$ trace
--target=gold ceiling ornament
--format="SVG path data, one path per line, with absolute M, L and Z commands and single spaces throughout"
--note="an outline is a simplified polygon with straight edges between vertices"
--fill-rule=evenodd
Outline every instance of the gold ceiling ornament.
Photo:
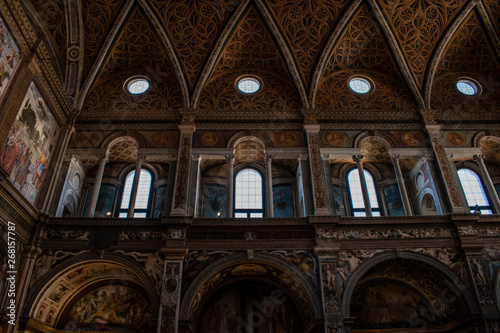
M 132 113 L 157 111 L 158 113 L 165 114 L 165 110 L 174 110 L 182 107 L 182 94 L 167 56 L 153 28 L 138 8 L 135 8 L 121 30 L 119 35 L 112 47 L 104 66 L 89 93 L 83 106 L 84 112 L 88 114 L 93 113 L 101 114 L 105 112 L 114 113 L 124 117 Z M 138 75 L 147 76 L 150 80 L 150 89 L 142 94 L 134 95 L 117 88 L 122 86 L 132 76 Z
M 467 1 L 465 0 L 441 0 L 437 1 L 429 0 L 399 0 L 395 1 L 381 0 L 380 4 L 386 15 L 400 45 L 420 88 L 423 86 L 423 81 L 427 65 L 440 38 L 450 23 L 458 14 Z
M 228 110 L 270 110 L 299 109 L 301 104 L 299 95 L 279 50 L 265 24 L 261 19 L 255 7 L 251 6 L 247 11 L 230 37 L 218 60 L 216 65 L 201 94 L 198 104 L 198 109 L 205 110 L 223 109 Z M 236 89 L 234 83 L 241 75 L 254 75 L 261 78 L 265 88 L 254 94 L 241 94 Z
M 459 111 L 464 112 L 487 111 L 497 111 L 500 106 L 500 88 L 497 83 L 500 78 L 500 64 L 495 52 L 488 39 L 477 14 L 473 11 L 457 30 L 440 60 L 432 88 L 431 103 L 431 109 L 448 110 L 453 113 Z M 460 93 L 456 86 L 457 81 L 465 77 L 481 85 L 483 89 L 482 93 L 470 96 Z
M 377 109 L 390 110 L 407 110 L 416 109 L 417 106 L 399 70 L 390 48 L 387 44 L 377 23 L 370 13 L 369 9 L 366 5 L 362 5 L 353 17 L 335 46 L 320 81 L 316 96 L 315 107 L 319 109 L 360 109 L 373 110 Z M 354 93 L 348 86 L 349 79 L 354 76 L 368 76 L 377 87 L 376 93 L 362 95 Z

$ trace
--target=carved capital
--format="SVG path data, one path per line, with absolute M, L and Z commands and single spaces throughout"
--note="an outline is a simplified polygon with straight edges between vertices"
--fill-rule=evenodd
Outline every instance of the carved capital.
M 484 159 L 485 155 L 481 153 L 482 154 L 474 154 L 473 158 L 474 160 L 475 161 L 479 163 L 480 162 Z
M 357 163 L 362 161 L 362 160 L 364 157 L 364 155 L 360 154 L 358 155 L 353 155 L 353 161 Z

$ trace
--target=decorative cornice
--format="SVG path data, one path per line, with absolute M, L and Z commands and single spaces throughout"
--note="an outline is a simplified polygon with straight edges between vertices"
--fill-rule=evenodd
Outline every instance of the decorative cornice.
M 425 102 L 417 83 L 403 54 L 401 47 L 398 42 L 387 21 L 382 11 L 375 0 L 368 0 L 371 6 L 373 11 L 373 15 L 378 21 L 382 28 L 385 35 L 389 42 L 390 47 L 393 55 L 401 71 L 406 82 L 410 89 L 413 94 L 419 108 L 424 108 Z
M 220 33 L 219 37 L 214 45 L 205 65 L 200 74 L 192 95 L 190 103 L 191 107 L 197 107 L 198 100 L 207 81 L 208 80 L 213 69 L 231 34 L 245 12 L 250 0 L 243 0 L 238 6 L 226 25 L 223 31 Z
M 309 91 L 309 106 L 313 109 L 315 106 L 315 102 L 317 90 L 325 67 L 333 49 L 336 43 L 341 36 L 342 33 L 356 11 L 361 5 L 363 1 L 361 0 L 354 0 L 348 9 L 347 9 L 328 39 L 318 59 L 317 64 L 313 72 L 311 79 L 311 85 Z
M 298 91 L 301 99 L 302 108 L 309 108 L 306 90 L 304 83 L 299 72 L 298 66 L 287 42 L 285 38 L 278 27 L 276 22 L 272 15 L 269 11 L 267 7 L 262 0 L 255 0 L 256 4 L 264 18 L 265 22 L 270 29 L 273 36 L 277 42 L 279 46 L 293 80 Z
M 431 100 L 432 86 L 438 67 L 440 61 L 442 57 L 445 52 L 447 47 L 457 30 L 477 4 L 478 0 L 469 0 L 469 2 L 462 10 L 462 11 L 448 28 L 447 32 L 442 36 L 440 42 L 436 47 L 434 51 L 434 55 L 429 62 L 427 69 L 426 75 L 426 79 L 423 86 L 424 88 L 424 96 L 425 104 L 426 108 L 431 108 Z

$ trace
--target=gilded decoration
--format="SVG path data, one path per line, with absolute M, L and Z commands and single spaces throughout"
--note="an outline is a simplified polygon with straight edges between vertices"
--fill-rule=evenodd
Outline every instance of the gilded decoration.
M 481 24 L 481 20 L 473 11 L 455 33 L 440 61 L 432 88 L 431 103 L 431 108 L 438 110 L 463 111 L 497 111 L 500 107 L 500 87 L 498 83 L 500 79 L 500 64 L 496 55 Z M 459 92 L 456 86 L 457 80 L 463 77 L 469 77 L 477 81 L 482 87 L 482 91 L 472 96 L 467 96 Z M 466 117 L 466 113 L 461 116 Z
M 135 115 L 139 112 L 152 112 L 157 111 L 159 115 L 165 115 L 167 110 L 172 110 L 182 107 L 182 93 L 167 55 L 154 29 L 148 22 L 139 9 L 135 7 L 128 20 L 124 25 L 111 49 L 104 66 L 86 98 L 82 111 L 84 115 L 93 114 L 98 115 L 104 112 L 109 112 L 124 118 L 131 115 Z M 151 84 L 149 90 L 142 94 L 132 95 L 124 90 L 123 86 L 127 79 L 138 74 L 147 76 Z
M 322 160 L 320 157 L 320 151 L 318 141 L 318 136 L 313 134 L 309 136 L 309 147 L 311 162 L 311 171 L 313 175 L 313 180 L 315 204 L 315 208 L 327 208 L 325 199 L 326 193 L 324 186 L 322 168 L 321 166 Z
M 465 140 L 462 134 L 461 134 L 457 132 L 449 132 L 446 137 L 449 143 L 450 142 L 452 145 L 457 146 L 461 146 L 464 144 Z
M 201 143 L 205 146 L 211 147 L 217 144 L 219 140 L 219 138 L 217 134 L 212 132 L 206 132 L 201 135 Z
M 484 155 L 485 162 L 488 163 L 494 164 L 500 166 L 500 142 L 496 140 L 486 139 L 482 139 L 479 143 L 481 150 Z
M 179 133 L 174 131 L 139 131 L 138 133 L 144 138 L 146 147 L 149 148 L 174 148 L 178 146 L 179 138 Z
M 150 2 L 166 29 L 169 36 L 172 40 L 185 71 L 191 88 L 193 87 L 210 52 L 219 35 L 239 1 L 232 0 L 210 1 L 205 0 L 199 1 L 185 1 L 181 0 L 169 1 L 151 0 Z
M 367 6 L 363 4 L 349 23 L 333 50 L 327 63 L 318 87 L 315 103 L 315 107 L 321 109 L 361 109 L 372 110 L 376 109 L 391 110 L 402 110 L 415 109 L 417 106 L 399 70 L 396 62 L 378 24 L 371 14 Z M 365 94 L 356 94 L 348 86 L 349 79 L 354 75 L 363 76 L 368 76 L 375 86 L 374 92 Z
M 440 37 L 451 22 L 455 18 L 466 1 L 464 0 L 439 0 L 441 1 L 421 0 L 380 0 L 380 4 L 389 20 L 391 26 L 396 36 L 409 65 L 421 89 L 427 65 L 436 46 Z
M 346 0 L 337 1 L 299 0 L 290 1 L 286 0 L 269 0 L 267 4 L 274 16 L 278 24 L 281 28 L 293 52 L 300 69 L 303 78 L 306 83 L 309 82 L 317 60 L 329 36 L 336 25 L 343 12 L 350 2 Z
M 94 62 L 102 46 L 104 40 L 108 35 L 113 22 L 117 15 L 123 1 L 124 0 L 83 0 L 82 3 L 84 35 L 85 46 L 84 51 L 83 78 L 87 77 L 88 73 Z
M 289 73 L 286 63 L 265 24 L 258 14 L 256 9 L 252 6 L 245 14 L 230 37 L 201 93 L 197 107 L 203 112 L 203 110 L 275 110 L 276 117 L 280 117 L 280 110 L 299 109 L 301 105 L 299 94 Z M 255 75 L 261 78 L 264 86 L 256 94 L 245 94 L 236 90 L 235 82 L 241 75 Z
M 421 146 L 423 141 L 425 140 L 425 136 L 420 132 L 413 131 L 411 132 L 404 132 L 402 135 L 403 140 L 406 145 L 412 147 L 417 147 Z
M 175 195 L 175 200 L 174 209 L 185 209 L 186 205 L 186 195 L 187 187 L 189 179 L 188 178 L 189 174 L 188 174 L 190 159 L 190 154 L 191 140 L 190 136 L 184 134 L 182 137 L 181 144 L 182 145 L 179 149 L 178 168 L 179 171 L 177 177 Z
M 330 145 L 336 147 L 340 147 L 344 145 L 347 141 L 347 137 L 344 135 L 338 132 L 330 132 L 326 137 L 326 142 Z
M 491 20 L 492 20 L 493 24 L 496 29 L 496 33 L 500 35 L 500 15 L 497 14 L 500 12 L 500 3 L 496 0 L 484 0 L 483 2 Z
M 67 54 L 67 31 L 65 10 L 64 5 L 64 1 L 48 0 L 30 0 L 31 3 L 34 9 L 37 13 L 40 19 L 45 25 L 51 36 L 54 42 L 55 47 L 57 47 L 63 64 L 66 63 Z
M 364 156 L 364 160 L 368 162 L 369 161 L 373 162 L 374 161 L 381 162 L 390 163 L 390 158 L 388 148 L 379 140 L 375 138 L 368 138 L 362 142 L 360 146 L 361 152 Z

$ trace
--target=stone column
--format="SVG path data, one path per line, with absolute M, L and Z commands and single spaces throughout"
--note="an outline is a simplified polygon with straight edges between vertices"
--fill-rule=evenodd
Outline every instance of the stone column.
M 408 196 L 404 179 L 399 162 L 400 155 L 391 155 L 391 160 L 394 166 L 397 181 L 405 212 L 406 216 L 413 216 L 410 203 Z
M 187 248 L 163 248 L 162 251 L 165 257 L 163 282 L 162 283 L 161 300 L 159 314 L 157 333 L 178 333 L 178 325 L 179 315 L 181 286 L 183 267 L 183 260 L 187 252 Z
M 104 155 L 100 155 L 99 158 L 99 164 L 97 172 L 94 181 L 93 189 L 90 200 L 87 213 L 87 217 L 93 217 L 95 212 L 95 209 L 101 184 L 105 166 L 108 160 L 108 156 L 109 152 L 108 152 Z
M 189 179 L 191 180 L 191 184 L 189 188 L 188 197 L 188 215 L 198 217 L 199 213 L 200 190 L 201 174 L 201 170 L 202 154 L 195 154 L 192 156 L 191 169 L 191 173 Z
M 267 217 L 273 218 L 274 216 L 273 192 L 272 183 L 273 185 L 272 176 L 272 165 L 273 155 L 267 154 L 266 155 L 266 181 L 267 213 L 268 213 Z
M 178 216 L 187 216 L 188 212 L 188 191 L 190 184 L 190 178 L 189 180 L 192 145 L 192 137 L 195 130 L 195 124 L 182 124 L 184 125 L 179 125 L 180 135 L 178 157 L 176 170 L 175 185 L 173 195 L 171 215 Z
M 314 208 L 314 215 L 328 215 L 330 214 L 327 203 L 326 204 L 327 195 L 325 187 L 325 182 L 323 168 L 322 158 L 320 153 L 319 138 L 320 125 L 303 125 L 306 132 L 309 157 L 309 165 L 311 173 L 311 177 Z
M 133 218 L 134 216 L 134 212 L 136 200 L 137 193 L 140 179 L 140 175 L 142 167 L 145 157 L 142 155 L 138 155 L 137 157 L 134 176 L 131 192 L 128 211 L 128 215 L 127 213 L 128 218 Z
M 439 168 L 446 190 L 451 206 L 451 213 L 469 213 L 469 208 L 465 196 L 459 185 L 458 175 L 453 161 L 450 161 L 445 151 L 441 140 L 440 125 L 426 125 L 426 129 L 429 135 Z
M 233 217 L 234 201 L 234 154 L 228 154 L 230 155 L 226 155 L 227 161 L 227 215 L 225 215 L 229 218 Z
M 481 175 L 487 191 L 492 202 L 492 206 L 494 207 L 495 213 L 500 214 L 500 201 L 497 194 L 493 183 L 484 162 L 484 154 L 474 154 L 474 159 L 477 163 L 480 169 Z
M 353 159 L 356 163 L 358 171 L 360 182 L 362 192 L 366 215 L 367 217 L 371 217 L 372 215 L 371 205 L 370 203 L 367 185 L 366 183 L 366 179 L 364 174 L 364 170 L 362 164 L 363 155 L 355 155 L 354 154 Z

